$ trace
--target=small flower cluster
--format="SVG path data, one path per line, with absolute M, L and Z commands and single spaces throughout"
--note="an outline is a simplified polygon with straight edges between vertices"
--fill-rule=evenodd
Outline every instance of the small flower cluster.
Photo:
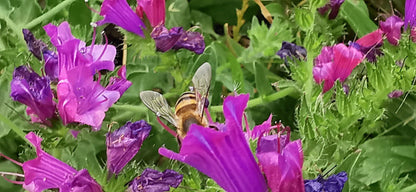
M 27 105 L 27 113 L 31 118 L 33 122 L 39 122 L 51 126 L 50 119 L 54 117 L 56 108 L 64 124 L 75 122 L 89 125 L 93 127 L 93 130 L 99 130 L 108 108 L 118 100 L 121 96 L 130 86 L 131 82 L 126 79 L 126 69 L 123 65 L 118 72 L 118 77 L 111 77 L 107 87 L 100 86 L 100 77 L 96 82 L 93 77 L 101 70 L 114 70 L 114 60 L 116 52 L 116 48 L 111 45 L 96 45 L 94 36 L 91 46 L 87 46 L 84 42 L 72 36 L 71 31 L 67 22 L 63 22 L 58 26 L 51 24 L 44 26 L 45 31 L 49 35 L 51 43 L 56 47 L 57 52 L 50 51 L 44 43 L 37 39 L 27 30 L 23 30 L 24 35 L 29 49 L 37 58 L 42 59 L 41 54 L 42 52 L 45 63 L 45 68 L 46 76 L 41 77 L 30 68 L 26 66 L 17 67 L 14 72 L 11 84 L 11 97 L 15 100 Z M 49 83 L 57 83 L 56 90 L 57 95 L 54 96 Z M 53 98 L 58 99 L 58 105 L 54 102 Z

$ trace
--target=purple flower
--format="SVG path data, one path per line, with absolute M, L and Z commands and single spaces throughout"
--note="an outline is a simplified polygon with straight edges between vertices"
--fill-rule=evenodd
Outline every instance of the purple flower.
M 284 41 L 282 42 L 282 46 L 281 48 L 276 54 L 280 56 L 281 59 L 284 59 L 286 64 L 287 64 L 287 57 L 293 58 L 304 59 L 306 58 L 307 54 L 307 52 L 305 48 L 301 46 L 296 45 L 296 44 Z
M 409 25 L 412 29 L 412 27 L 416 27 L 416 1 L 414 0 L 406 0 L 405 5 L 405 9 L 404 26 L 406 31 L 407 29 L 407 28 Z
M 204 38 L 201 34 L 197 32 L 187 31 L 183 31 L 183 27 L 175 27 L 169 30 L 163 25 L 158 25 L 152 30 L 151 36 L 155 41 L 157 51 L 165 52 L 171 49 L 177 50 L 183 48 L 187 49 L 194 52 L 198 54 L 202 54 L 205 48 Z
M 97 25 L 102 25 L 106 23 L 112 23 L 119 26 L 128 31 L 136 34 L 144 38 L 144 35 L 142 30 L 145 26 L 136 13 L 131 9 L 126 0 L 104 0 L 102 4 L 101 9 L 100 15 L 104 17 L 104 19 L 97 22 Z
M 144 11 L 152 27 L 162 24 L 162 26 L 165 22 L 165 0 L 137 0 L 138 5 L 136 9 L 136 13 L 143 18 L 142 16 L 142 12 Z
M 339 10 L 341 6 L 344 1 L 345 0 L 329 0 L 331 1 L 324 6 L 320 8 L 318 8 L 318 12 L 322 15 L 326 14 L 329 10 L 331 10 L 328 17 L 330 19 L 335 19 L 338 14 Z
M 339 79 L 343 83 L 351 73 L 354 68 L 362 61 L 363 57 L 362 53 L 356 49 L 352 47 L 347 47 L 343 44 L 338 44 L 331 47 L 324 47 L 321 51 L 320 55 L 314 60 L 313 74 L 315 81 L 319 84 L 324 81 L 323 93 L 327 92 L 327 91 L 333 87 L 335 81 Z
M 390 98 L 398 98 L 403 95 L 403 91 L 399 90 L 395 90 L 391 92 L 388 94 L 389 99 Z
M 177 188 L 182 181 L 183 177 L 182 175 L 172 170 L 168 169 L 162 172 L 148 168 L 144 170 L 140 176 L 131 181 L 127 190 L 129 192 L 156 192 L 169 191 L 171 186 L 172 187 Z
M 150 133 L 151 127 L 146 121 L 143 120 L 132 123 L 128 122 L 123 126 L 113 132 L 108 133 L 106 138 L 107 152 L 107 168 L 111 174 L 118 174 L 129 161 L 136 155 L 140 148 L 143 142 L 147 137 Z
M 78 122 L 92 126 L 94 131 L 100 130 L 103 119 L 105 118 L 105 113 L 111 105 L 115 103 L 120 97 L 120 92 L 117 90 L 108 90 L 100 85 L 99 80 L 95 82 L 89 68 L 85 66 L 79 66 L 67 71 L 66 79 L 60 80 L 57 86 L 58 106 L 58 110 L 63 122 L 65 125 L 72 122 Z
M 120 91 L 119 92 L 121 97 L 124 93 L 132 84 L 132 82 L 128 81 L 126 78 L 126 66 L 124 65 L 122 66 L 121 66 L 118 72 L 117 71 L 118 77 L 110 77 L 109 84 L 106 89 L 111 91 L 112 90 Z
M 187 49 L 196 53 L 197 54 L 201 54 L 204 52 L 205 46 L 204 38 L 199 32 L 187 31 L 179 38 L 179 39 L 176 43 L 173 48 L 177 50 L 182 48 Z
M 304 192 L 304 187 L 302 175 L 303 157 L 301 142 L 300 140 L 290 141 L 290 131 L 288 126 L 282 132 L 286 130 L 289 132 L 285 135 L 281 135 L 280 128 L 284 128 L 280 123 L 275 126 L 271 126 L 267 129 L 263 129 L 264 132 L 261 134 L 258 140 L 257 152 L 256 154 L 258 158 L 260 166 L 267 179 L 269 188 L 274 192 L 283 191 L 300 192 Z M 262 136 L 266 133 L 271 129 L 274 129 L 279 128 L 278 134 L 274 135 Z M 268 121 L 270 124 L 270 117 Z
M 340 173 L 331 176 L 327 179 L 324 179 L 320 174 L 317 179 L 311 180 L 306 180 L 304 181 L 305 187 L 305 192 L 323 192 L 321 191 L 330 192 L 341 192 L 344 186 L 344 185 L 348 178 L 346 172 L 340 172 Z
M 58 56 L 55 52 L 48 50 L 47 50 L 43 52 L 43 57 L 45 61 L 45 72 L 46 76 L 50 78 L 53 81 L 58 81 L 59 73 L 59 69 Z
M 82 41 L 72 36 L 70 28 L 68 22 L 64 22 L 57 26 L 50 24 L 44 26 L 44 29 L 50 37 L 52 44 L 57 48 L 58 58 L 58 68 L 59 80 L 66 79 L 67 77 L 67 71 L 68 71 L 78 66 L 87 66 L 89 69 L 91 75 L 95 74 L 96 72 L 104 69 L 109 70 L 114 70 L 114 60 L 116 53 L 116 49 L 114 46 L 106 44 L 107 45 L 94 45 L 95 39 L 94 36 L 92 45 L 88 46 Z M 57 69 L 51 69 L 51 71 L 55 71 Z
M 30 192 L 40 192 L 49 189 L 59 188 L 60 191 L 83 192 L 98 192 L 102 191 L 101 186 L 91 177 L 86 169 L 78 171 L 47 153 L 41 149 L 41 143 L 42 139 L 32 132 L 26 134 L 26 138 L 36 147 L 37 158 L 27 161 L 22 164 L 11 159 L 1 154 L 0 155 L 10 160 L 18 165 L 22 166 L 24 173 L 24 182 L 12 182 L 18 184 L 22 184 L 24 189 L 28 190 Z
M 48 50 L 48 48 L 46 44 L 41 40 L 36 39 L 32 33 L 27 29 L 23 29 L 22 32 L 23 32 L 24 40 L 25 40 L 29 50 L 37 59 L 42 60 L 42 53 L 46 50 Z
M 52 91 L 50 87 L 50 83 L 49 79 L 45 77 L 41 77 L 31 69 L 26 66 L 20 66 L 15 69 L 13 74 L 13 78 L 11 82 L 11 95 L 12 99 L 21 103 L 27 105 L 27 113 L 31 118 L 32 122 L 39 122 L 47 124 L 51 124 L 48 119 L 53 117 L 55 113 L 55 103 L 53 100 L 53 96 Z
M 175 159 L 194 167 L 211 178 L 227 191 L 237 191 L 241 192 L 248 191 L 257 191 L 262 192 L 267 191 L 267 186 L 263 176 L 251 152 L 246 139 L 243 133 L 242 120 L 243 112 L 247 104 L 249 97 L 248 95 L 241 95 L 239 96 L 230 96 L 225 99 L 224 104 L 224 114 L 226 121 L 222 128 L 218 130 L 209 129 L 195 124 L 191 125 L 186 137 L 183 139 L 181 148 L 179 154 L 164 148 L 159 149 L 160 154 L 171 159 Z
M 400 40 L 401 36 L 401 28 L 404 24 L 404 23 L 402 19 L 394 15 L 388 18 L 387 18 L 385 22 L 380 22 L 380 29 L 386 34 L 387 38 L 388 41 L 393 45 L 398 45 L 398 41 Z

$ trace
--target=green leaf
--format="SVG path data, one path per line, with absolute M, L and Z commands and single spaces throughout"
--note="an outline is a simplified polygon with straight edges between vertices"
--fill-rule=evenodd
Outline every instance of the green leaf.
M 90 27 L 90 24 L 92 20 L 91 14 L 91 10 L 85 5 L 85 2 L 81 1 L 76 1 L 70 5 L 69 10 L 69 17 L 68 21 L 72 26 L 81 25 L 87 26 Z
M 272 16 L 277 17 L 284 17 L 286 16 L 285 11 L 285 10 L 282 6 L 281 4 L 275 3 L 270 3 L 265 6 Z
M 257 89 L 260 95 L 261 96 L 263 97 L 273 92 L 271 85 L 271 82 L 269 82 L 264 74 L 266 74 L 267 69 L 260 63 L 255 63 L 254 61 L 253 66 L 253 67 L 255 71 L 255 81 Z
M 218 36 L 215 32 L 213 28 L 213 23 L 212 18 L 211 16 L 204 13 L 196 10 L 192 10 L 191 13 L 193 24 L 200 27 L 203 33 L 207 33 L 211 35 Z
M 41 15 L 41 9 L 39 5 L 36 0 L 21 0 L 20 5 L 21 6 L 17 7 L 11 12 L 10 17 L 14 22 L 16 24 L 21 27 L 28 23 L 37 17 Z
M 178 27 L 184 27 L 182 28 L 187 29 L 190 27 L 191 15 L 189 7 L 188 2 L 187 0 L 170 0 L 166 2 L 167 9 L 166 14 L 166 20 L 165 24 L 167 28 Z
M 3 0 L 1 1 L 0 2 L 0 19 L 4 19 L 8 17 L 9 17 L 9 15 L 12 11 L 11 4 L 10 6 L 9 0 Z
M 295 21 L 298 26 L 304 31 L 306 31 L 312 29 L 314 22 L 314 15 L 310 10 L 297 8 L 295 10 Z
M 361 37 L 377 29 L 378 28 L 377 26 L 369 17 L 367 6 L 363 0 L 345 0 L 340 9 L 340 16 L 344 18 L 358 36 L 359 37 Z

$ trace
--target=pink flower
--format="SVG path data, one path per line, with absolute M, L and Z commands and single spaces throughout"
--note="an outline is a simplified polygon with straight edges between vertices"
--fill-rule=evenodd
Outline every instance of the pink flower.
M 137 0 L 138 5 L 136 9 L 136 13 L 142 18 L 143 18 L 142 12 L 144 11 L 152 27 L 162 24 L 162 26 L 165 22 L 165 0 Z
M 404 24 L 403 20 L 400 18 L 396 16 L 392 16 L 388 18 L 384 22 L 380 22 L 380 29 L 386 34 L 388 42 L 390 43 L 397 46 L 399 41 L 401 37 L 401 29 Z
M 339 79 L 343 83 L 351 73 L 354 68 L 362 61 L 363 57 L 362 53 L 356 49 L 352 47 L 348 47 L 343 44 L 338 44 L 331 47 L 324 47 L 321 52 L 321 53 L 314 61 L 313 74 L 315 81 L 319 84 L 324 82 L 323 92 L 326 92 L 333 87 L 335 81 Z

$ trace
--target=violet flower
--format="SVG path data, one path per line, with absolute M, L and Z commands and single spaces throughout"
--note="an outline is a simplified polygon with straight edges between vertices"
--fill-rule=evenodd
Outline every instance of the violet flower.
M 256 155 L 259 161 L 260 168 L 264 173 L 268 181 L 268 185 L 272 192 L 284 191 L 299 192 L 304 192 L 304 187 L 302 175 L 303 157 L 301 142 L 300 140 L 290 141 L 290 130 L 288 126 L 282 131 L 279 130 L 284 127 L 279 123 L 277 126 L 270 126 L 264 130 L 265 126 L 263 128 L 263 133 L 259 136 Z M 277 135 L 272 135 L 262 136 L 266 133 L 275 128 L 279 129 L 278 133 Z M 264 123 L 261 125 L 271 125 L 270 117 L 267 121 L 269 123 Z M 288 131 L 286 135 L 280 135 L 284 130 Z
M 198 54 L 202 54 L 205 48 L 205 44 L 203 36 L 197 32 L 188 31 L 184 31 L 182 27 L 175 27 L 169 30 L 163 25 L 158 25 L 152 30 L 151 36 L 155 41 L 157 51 L 165 52 L 171 49 L 177 50 L 183 48 L 187 49 L 194 52 Z
M 329 0 L 331 1 L 324 6 L 320 8 L 318 8 L 318 12 L 322 15 L 326 14 L 329 10 L 331 10 L 329 14 L 328 18 L 331 19 L 331 20 L 336 18 L 338 14 L 339 10 L 341 6 L 344 1 L 345 0 Z
M 39 122 L 44 123 L 49 125 L 50 123 L 48 119 L 52 118 L 55 113 L 55 103 L 53 100 L 53 96 L 52 91 L 50 87 L 50 80 L 46 77 L 41 77 L 31 69 L 26 66 L 19 66 L 14 70 L 13 74 L 13 78 L 11 82 L 11 95 L 12 99 L 21 103 L 27 105 L 27 113 L 31 118 L 32 122 Z
M 402 19 L 394 15 L 386 19 L 386 21 L 382 22 L 379 23 L 380 28 L 386 35 L 388 41 L 393 45 L 397 46 L 401 37 L 401 28 L 404 24 L 403 20 Z
M 406 0 L 405 3 L 405 9 L 404 26 L 406 31 L 408 26 L 409 27 L 413 30 L 412 26 L 413 27 L 416 27 L 416 1 L 414 0 Z
M 24 174 L 24 182 L 14 181 L 10 181 L 16 184 L 22 184 L 24 189 L 30 192 L 40 192 L 45 190 L 57 188 L 61 191 L 82 192 L 98 192 L 102 191 L 101 186 L 91 177 L 86 169 L 78 171 L 65 163 L 45 152 L 41 148 L 41 143 L 42 139 L 32 132 L 26 134 L 26 138 L 36 147 L 37 158 L 24 162 L 23 164 L 13 160 L 2 154 L 0 155 L 10 160 L 23 168 Z
M 95 32 L 92 42 L 91 46 L 86 46 L 85 42 L 75 38 L 71 33 L 71 31 L 68 22 L 64 22 L 57 26 L 50 24 L 44 26 L 44 29 L 49 36 L 53 45 L 57 48 L 58 58 L 58 68 L 59 80 L 66 79 L 67 73 L 70 70 L 78 66 L 87 66 L 89 69 L 91 75 L 95 74 L 96 72 L 104 69 L 109 70 L 114 70 L 114 60 L 116 53 L 116 49 L 114 46 L 106 44 L 107 45 L 95 45 Z
M 295 58 L 300 59 L 306 59 L 307 55 L 307 52 L 305 48 L 301 46 L 296 45 L 296 44 L 284 41 L 282 43 L 281 49 L 275 54 L 280 56 L 280 58 L 284 60 L 286 65 L 288 65 L 287 61 L 287 57 L 291 58 L 291 59 Z
M 327 92 L 328 90 L 332 88 L 336 80 L 340 79 L 340 82 L 344 82 L 351 73 L 354 68 L 362 61 L 363 57 L 362 53 L 356 49 L 352 47 L 347 47 L 343 44 L 338 44 L 331 47 L 324 47 L 321 51 L 320 55 L 314 60 L 313 74 L 315 81 L 319 84 L 324 82 L 323 93 Z
M 127 190 L 129 192 L 156 192 L 169 191 L 170 187 L 177 188 L 182 181 L 183 177 L 184 176 L 172 170 L 168 169 L 162 172 L 148 168 L 144 170 L 140 176 L 132 180 L 129 184 L 129 186 Z
M 65 79 L 60 80 L 57 86 L 58 106 L 58 110 L 63 122 L 65 125 L 72 122 L 78 122 L 92 126 L 94 131 L 100 130 L 103 119 L 105 118 L 105 113 L 120 97 L 120 92 L 117 90 L 108 90 L 100 85 L 99 80 L 94 82 L 93 76 L 90 72 L 89 68 L 85 66 L 78 66 L 68 71 Z
M 107 168 L 110 174 L 114 174 L 117 175 L 130 160 L 136 155 L 140 148 L 143 142 L 147 137 L 150 133 L 151 127 L 146 121 L 142 120 L 132 123 L 128 122 L 123 126 L 113 132 L 108 133 L 106 138 L 107 152 Z
M 22 32 L 28 48 L 29 50 L 37 59 L 42 60 L 42 53 L 46 50 L 48 50 L 48 48 L 46 44 L 41 40 L 36 39 L 32 33 L 27 29 L 22 29 Z
M 97 25 L 102 25 L 106 23 L 112 23 L 119 26 L 128 31 L 136 34 L 142 37 L 145 37 L 141 28 L 145 28 L 145 24 L 141 20 L 130 7 L 126 0 L 104 0 L 101 7 L 100 15 L 104 17 L 104 19 L 97 22 L 96 21 Z
M 325 179 L 320 175 L 316 178 L 318 179 L 310 180 L 306 180 L 304 181 L 305 185 L 305 192 L 324 192 L 322 191 L 329 192 L 342 192 L 344 185 L 348 178 L 346 172 L 341 172 L 339 173 L 331 176 L 327 179 Z
M 142 19 L 143 17 L 143 10 L 152 27 L 162 24 L 162 26 L 165 22 L 165 0 L 137 0 L 138 5 L 136 9 L 136 14 L 138 14 Z
M 179 154 L 164 148 L 159 149 L 160 154 L 171 159 L 175 159 L 194 167 L 211 178 L 227 191 L 233 192 L 234 191 L 242 192 L 249 191 L 255 191 L 264 192 L 268 190 L 267 185 L 250 149 L 247 141 L 243 133 L 242 121 L 243 113 L 249 98 L 248 94 L 238 96 L 230 96 L 225 99 L 224 104 L 224 115 L 226 120 L 225 124 L 218 131 L 200 126 L 195 124 L 191 125 L 186 137 L 183 139 L 181 148 Z
M 43 57 L 45 61 L 45 65 L 44 67 L 45 71 L 45 75 L 51 79 L 51 81 L 57 82 L 59 77 L 59 69 L 58 56 L 55 52 L 48 50 L 47 50 L 43 52 Z
M 388 94 L 389 99 L 390 98 L 398 98 L 403 95 L 403 91 L 399 90 L 395 90 L 391 92 Z

